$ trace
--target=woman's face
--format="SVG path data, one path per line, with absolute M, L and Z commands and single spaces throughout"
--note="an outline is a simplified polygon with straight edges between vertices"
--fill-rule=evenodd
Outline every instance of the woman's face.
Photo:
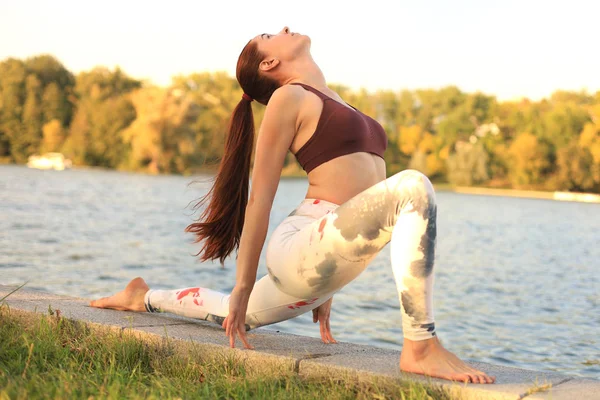
M 267 59 L 271 58 L 275 58 L 281 61 L 289 61 L 293 60 L 303 53 L 308 51 L 310 48 L 310 39 L 308 36 L 297 33 L 290 32 L 289 28 L 286 26 L 277 34 L 268 34 L 266 33 L 256 36 L 253 40 L 257 41 L 258 49 Z

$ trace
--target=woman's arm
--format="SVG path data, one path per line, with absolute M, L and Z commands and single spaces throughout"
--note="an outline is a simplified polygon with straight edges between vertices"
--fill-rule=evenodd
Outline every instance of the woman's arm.
M 235 347 L 235 338 L 237 333 L 247 349 L 252 347 L 247 340 L 245 330 L 245 320 L 249 297 L 255 283 L 259 259 L 265 240 L 268 228 L 270 213 L 274 197 L 278 186 L 285 157 L 295 135 L 299 122 L 298 112 L 302 95 L 301 88 L 289 85 L 280 88 L 274 92 L 268 104 L 257 140 L 250 195 L 246 210 L 238 254 L 237 263 L 236 284 L 230 296 L 229 313 L 222 325 L 229 339 L 230 347 Z
M 257 140 L 254 163 L 252 174 L 250 195 L 246 209 L 245 217 L 238 254 L 236 284 L 241 289 L 251 291 L 255 282 L 259 259 L 266 237 L 272 205 L 280 179 L 284 161 L 296 132 L 298 121 L 298 114 L 301 92 L 297 86 L 288 85 L 282 87 L 275 91 L 270 100 L 266 109 Z

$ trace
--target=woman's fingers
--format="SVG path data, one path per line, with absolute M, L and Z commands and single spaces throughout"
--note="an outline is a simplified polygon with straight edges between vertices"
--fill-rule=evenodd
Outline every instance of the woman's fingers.
M 320 316 L 319 321 L 320 319 L 320 330 L 322 341 L 327 344 L 332 343 L 333 343 L 331 335 L 329 331 L 328 324 L 328 318 L 323 316 Z
M 224 320 L 223 325 L 224 330 L 225 328 L 225 332 L 226 336 L 229 336 L 230 330 L 229 316 Z
M 229 339 L 229 344 L 231 348 L 235 348 L 235 339 L 237 334 L 242 341 L 245 348 L 250 349 L 254 349 L 254 347 L 248 342 L 246 334 L 245 325 L 245 321 L 236 321 L 236 316 L 231 314 L 227 317 L 226 317 L 221 326 L 226 329 L 225 330 L 226 335 Z
M 235 327 L 235 317 L 229 321 L 227 329 L 227 335 L 229 338 L 230 347 L 233 348 L 235 347 L 235 334 L 236 336 Z
M 330 343 L 337 343 L 337 342 L 333 337 L 332 335 L 330 326 L 330 322 L 329 318 L 327 318 L 326 323 L 326 330 Z
M 327 344 L 333 343 L 337 343 L 337 342 L 333 337 L 331 333 L 330 323 L 329 321 L 329 317 L 321 316 L 319 316 L 320 326 L 320 331 L 321 337 L 323 342 Z
M 243 324 L 240 325 L 242 326 L 238 326 L 238 332 L 239 336 L 243 343 L 246 349 L 254 349 L 254 347 L 248 342 L 245 329 L 245 325 Z
M 235 346 L 235 332 L 234 325 L 235 317 L 230 314 L 224 320 L 221 327 L 225 328 L 225 333 L 229 340 L 230 347 L 234 348 Z
M 325 328 L 325 324 L 323 319 L 320 319 L 320 330 L 321 338 L 324 343 L 329 343 L 326 332 Z
M 229 340 L 230 346 L 231 348 L 235 348 L 235 330 L 233 329 L 230 330 Z

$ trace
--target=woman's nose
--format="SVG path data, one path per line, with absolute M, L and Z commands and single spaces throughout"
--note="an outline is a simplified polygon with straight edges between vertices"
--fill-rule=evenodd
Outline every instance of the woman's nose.
M 289 27 L 287 26 L 286 26 L 282 29 L 281 33 L 288 34 L 290 33 Z

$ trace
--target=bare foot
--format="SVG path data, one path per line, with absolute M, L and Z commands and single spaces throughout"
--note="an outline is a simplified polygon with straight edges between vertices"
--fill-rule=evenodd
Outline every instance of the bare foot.
M 412 341 L 405 338 L 400 360 L 400 369 L 405 372 L 427 375 L 433 377 L 456 381 L 478 383 L 495 383 L 495 377 L 490 376 L 483 372 L 470 367 L 456 356 L 444 348 L 437 337 L 421 341 Z
M 138 277 L 129 282 L 129 283 L 123 291 L 119 292 L 112 296 L 102 298 L 97 300 L 93 300 L 90 302 L 90 306 L 100 308 L 107 308 L 124 311 L 137 311 L 142 312 L 146 311 L 144 304 L 144 297 L 149 288 L 145 281 L 142 278 Z

